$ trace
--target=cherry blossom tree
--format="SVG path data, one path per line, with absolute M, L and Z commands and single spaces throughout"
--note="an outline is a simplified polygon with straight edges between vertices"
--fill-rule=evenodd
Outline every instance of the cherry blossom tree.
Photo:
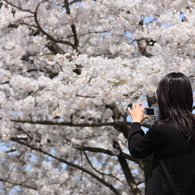
M 140 160 L 132 158 L 127 148 L 127 135 L 130 123 L 126 110 L 127 106 L 137 101 L 147 101 L 150 106 L 156 107 L 155 91 L 158 81 L 167 73 L 173 71 L 180 71 L 187 75 L 192 81 L 193 87 L 195 44 L 195 6 L 194 1 L 182 0 L 163 0 L 159 1 L 149 0 L 43 0 L 0 0 L 0 7 L 0 129 L 1 133 L 0 170 L 0 191 L 4 194 L 53 195 L 88 194 L 125 195 L 129 194 L 136 195 L 144 194 L 145 184 L 148 178 L 150 163 L 150 158 Z M 148 128 L 155 119 L 151 118 L 142 125 Z

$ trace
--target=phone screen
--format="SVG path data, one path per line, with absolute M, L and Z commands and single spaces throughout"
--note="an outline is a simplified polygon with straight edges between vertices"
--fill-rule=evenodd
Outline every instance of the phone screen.
M 153 115 L 151 116 L 155 115 L 155 112 L 153 108 L 146 108 L 146 115 Z

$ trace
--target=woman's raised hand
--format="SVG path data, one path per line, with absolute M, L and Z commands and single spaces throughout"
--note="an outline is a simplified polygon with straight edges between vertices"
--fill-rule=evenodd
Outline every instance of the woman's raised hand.
M 133 104 L 131 109 L 129 106 L 127 109 L 132 119 L 132 122 L 137 122 L 141 123 L 144 119 L 148 118 L 148 116 L 144 114 L 144 109 L 145 111 L 146 106 L 142 106 L 142 104 L 140 103 L 135 103 L 137 104 Z

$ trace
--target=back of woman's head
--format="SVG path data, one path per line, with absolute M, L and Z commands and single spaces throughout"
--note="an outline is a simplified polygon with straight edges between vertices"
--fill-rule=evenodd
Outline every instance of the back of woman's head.
M 168 74 L 160 81 L 160 82 L 158 86 L 157 93 L 157 100 L 159 108 L 159 118 L 161 123 L 165 123 L 168 121 L 172 121 L 178 129 L 184 133 L 188 138 L 188 139 L 195 138 L 195 129 L 194 131 L 195 118 L 192 112 L 193 100 L 193 96 L 191 84 L 189 80 L 184 74 L 180 73 L 173 72 Z

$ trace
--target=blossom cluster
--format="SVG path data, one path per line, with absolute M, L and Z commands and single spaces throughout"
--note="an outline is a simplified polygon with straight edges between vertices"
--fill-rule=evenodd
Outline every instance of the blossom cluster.
M 183 0 L 166 0 L 158 1 L 150 0 L 146 2 L 142 0 L 101 0 L 97 1 L 85 0 L 79 2 L 58 0 L 53 1 L 31 0 L 2 0 L 0 11 L 0 117 L 0 132 L 2 139 L 0 143 L 5 152 L 1 152 L 0 181 L 11 181 L 0 184 L 0 190 L 4 190 L 10 194 L 14 192 L 14 186 L 22 185 L 16 189 L 30 195 L 36 192 L 40 194 L 117 194 L 108 186 L 113 186 L 119 194 L 126 195 L 132 193 L 118 159 L 121 151 L 128 156 L 127 162 L 133 174 L 135 182 L 141 193 L 144 185 L 144 174 L 139 165 L 131 161 L 127 148 L 126 134 L 115 127 L 114 123 L 126 122 L 126 109 L 128 105 L 137 101 L 140 96 L 151 97 L 155 95 L 157 85 L 160 79 L 169 72 L 182 72 L 192 79 L 192 84 L 194 89 L 193 79 L 195 75 L 194 63 L 195 47 L 195 7 L 193 1 Z M 113 146 L 114 141 L 118 143 L 122 151 Z M 145 45 L 139 44 L 141 40 L 145 41 Z M 111 184 L 106 186 L 105 182 Z

